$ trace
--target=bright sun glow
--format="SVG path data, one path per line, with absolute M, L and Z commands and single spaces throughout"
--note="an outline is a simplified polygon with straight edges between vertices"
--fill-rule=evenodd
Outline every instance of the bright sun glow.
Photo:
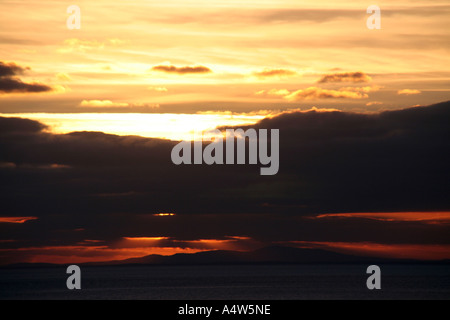
M 69 114 L 32 113 L 30 114 L 0 114 L 0 116 L 26 118 L 38 121 L 48 126 L 50 131 L 54 133 L 62 134 L 79 131 L 103 132 L 108 134 L 127 135 L 133 135 L 151 138 L 159 138 L 173 140 L 192 140 L 193 134 L 195 130 L 204 131 L 212 130 L 217 127 L 222 126 L 230 127 L 234 126 L 254 124 L 267 116 L 263 114 L 240 114 L 222 113 L 184 114 L 148 114 L 126 113 L 91 113 Z

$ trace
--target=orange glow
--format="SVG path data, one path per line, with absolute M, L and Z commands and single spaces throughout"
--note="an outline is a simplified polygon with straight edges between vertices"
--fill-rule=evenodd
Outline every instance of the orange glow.
M 174 239 L 169 237 L 125 237 L 114 245 L 121 248 L 131 248 L 142 247 L 161 246 L 184 247 L 209 250 L 233 250 L 242 251 L 243 247 L 247 247 L 250 243 L 252 239 L 247 237 L 229 236 L 225 239 L 207 239 L 185 240 Z M 163 245 L 159 242 L 159 241 L 163 241 Z
M 157 241 L 170 239 L 167 237 L 124 237 L 125 240 L 136 241 Z
M 58 246 L 36 247 L 13 249 L 0 249 L 0 253 L 6 253 L 11 254 L 10 260 L 2 263 L 20 263 L 24 262 L 31 263 L 44 263 L 67 264 L 71 264 L 91 262 L 103 262 L 121 260 L 143 257 L 149 255 L 159 255 L 168 256 L 180 253 L 190 254 L 205 251 L 202 249 L 174 247 L 150 247 L 128 248 L 111 248 L 107 246 L 83 246 Z
M 195 243 L 201 243 L 214 245 L 217 244 L 221 244 L 226 243 L 231 241 L 233 240 L 226 240 L 208 239 L 200 239 L 198 240 L 190 241 L 188 242 Z
M 310 248 L 323 249 L 342 253 L 358 255 L 359 256 L 369 256 L 383 258 L 412 259 L 421 260 L 439 260 L 450 259 L 450 245 L 446 244 L 385 244 L 366 242 L 325 242 L 303 241 L 294 241 L 290 243 L 302 248 Z
M 206 239 L 199 239 L 201 240 L 182 241 L 180 242 L 184 242 L 190 245 L 197 247 L 209 248 L 214 249 L 226 249 L 230 247 L 229 244 L 235 240 L 226 240 Z
M 170 216 L 174 216 L 177 214 L 171 213 L 160 213 L 152 215 L 154 216 L 163 217 Z
M 217 239 L 200 239 L 198 240 L 191 240 L 187 241 L 177 240 L 174 242 L 184 243 L 191 247 L 192 247 L 211 250 L 228 250 L 241 251 L 242 249 L 239 244 L 237 239 L 229 239 L 225 240 Z
M 322 214 L 315 217 L 316 218 L 362 218 L 383 221 L 387 221 L 391 222 L 396 221 L 413 221 L 426 223 L 431 224 L 443 224 L 450 223 L 450 212 L 394 212 L 392 213 L 351 213 L 329 214 Z
M 12 249 L 0 249 L 0 257 L 4 254 L 8 254 L 10 260 L 1 262 L 0 264 L 6 264 L 22 262 L 41 263 L 49 263 L 64 264 L 92 262 L 102 262 L 122 260 L 133 258 L 138 258 L 153 254 L 158 255 L 168 256 L 181 253 L 190 254 L 206 251 L 221 250 L 226 250 L 245 251 L 245 248 L 252 239 L 248 237 L 230 236 L 223 240 L 219 239 L 177 240 L 169 237 L 160 236 L 158 237 L 123 237 L 111 245 L 101 244 L 104 240 L 85 240 L 74 245 L 70 246 L 57 246 L 35 247 Z M 252 246 L 256 245 L 252 242 Z
M 198 239 L 200 240 L 195 240 L 187 241 L 185 242 L 192 244 L 202 244 L 213 247 L 222 246 L 230 242 L 235 241 L 233 240 L 226 240 L 208 239 Z
M 227 236 L 227 238 L 230 238 L 236 240 L 251 240 L 253 239 L 249 237 L 235 236 Z
M 21 224 L 31 220 L 36 220 L 39 218 L 30 216 L 31 217 L 0 217 L 0 223 L 10 223 Z

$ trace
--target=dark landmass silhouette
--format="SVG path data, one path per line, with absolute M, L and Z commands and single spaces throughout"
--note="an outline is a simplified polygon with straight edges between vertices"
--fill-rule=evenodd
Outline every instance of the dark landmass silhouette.
M 115 266 L 138 265 L 170 266 L 195 265 L 221 265 L 244 264 L 382 264 L 396 263 L 435 264 L 449 264 L 450 260 L 430 261 L 407 259 L 381 258 L 362 256 L 358 256 L 319 249 L 298 248 L 283 246 L 271 246 L 255 250 L 246 252 L 219 250 L 201 252 L 192 254 L 187 254 L 181 253 L 169 256 L 156 255 L 150 255 L 138 258 L 100 262 L 79 263 L 78 266 Z M 3 266 L 2 268 L 50 267 L 55 266 L 62 266 L 58 264 L 40 263 L 20 263 Z

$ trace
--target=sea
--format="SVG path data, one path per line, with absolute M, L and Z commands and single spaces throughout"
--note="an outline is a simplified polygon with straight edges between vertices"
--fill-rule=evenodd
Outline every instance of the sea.
M 67 266 L 30 268 L 0 268 L 0 300 L 7 300 L 230 300 L 236 301 L 255 300 L 442 300 L 450 299 L 450 265 L 406 264 L 381 264 L 381 290 L 369 290 L 366 283 L 369 276 L 366 265 L 260 265 L 166 266 L 81 266 L 81 290 L 69 290 L 66 285 L 66 280 L 70 275 L 66 273 Z

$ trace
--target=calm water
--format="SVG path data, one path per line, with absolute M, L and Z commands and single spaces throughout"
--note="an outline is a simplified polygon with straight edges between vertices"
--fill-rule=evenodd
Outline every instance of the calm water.
M 366 287 L 366 265 L 340 265 L 336 266 L 320 265 L 247 265 L 245 266 L 129 266 L 107 267 L 82 267 L 82 290 L 69 291 L 66 287 L 66 268 L 13 269 L 0 269 L 0 299 L 129 299 L 138 300 L 142 299 L 159 300 L 282 300 L 327 299 L 450 299 L 450 266 L 440 265 L 380 265 L 382 272 L 382 291 L 369 291 Z

